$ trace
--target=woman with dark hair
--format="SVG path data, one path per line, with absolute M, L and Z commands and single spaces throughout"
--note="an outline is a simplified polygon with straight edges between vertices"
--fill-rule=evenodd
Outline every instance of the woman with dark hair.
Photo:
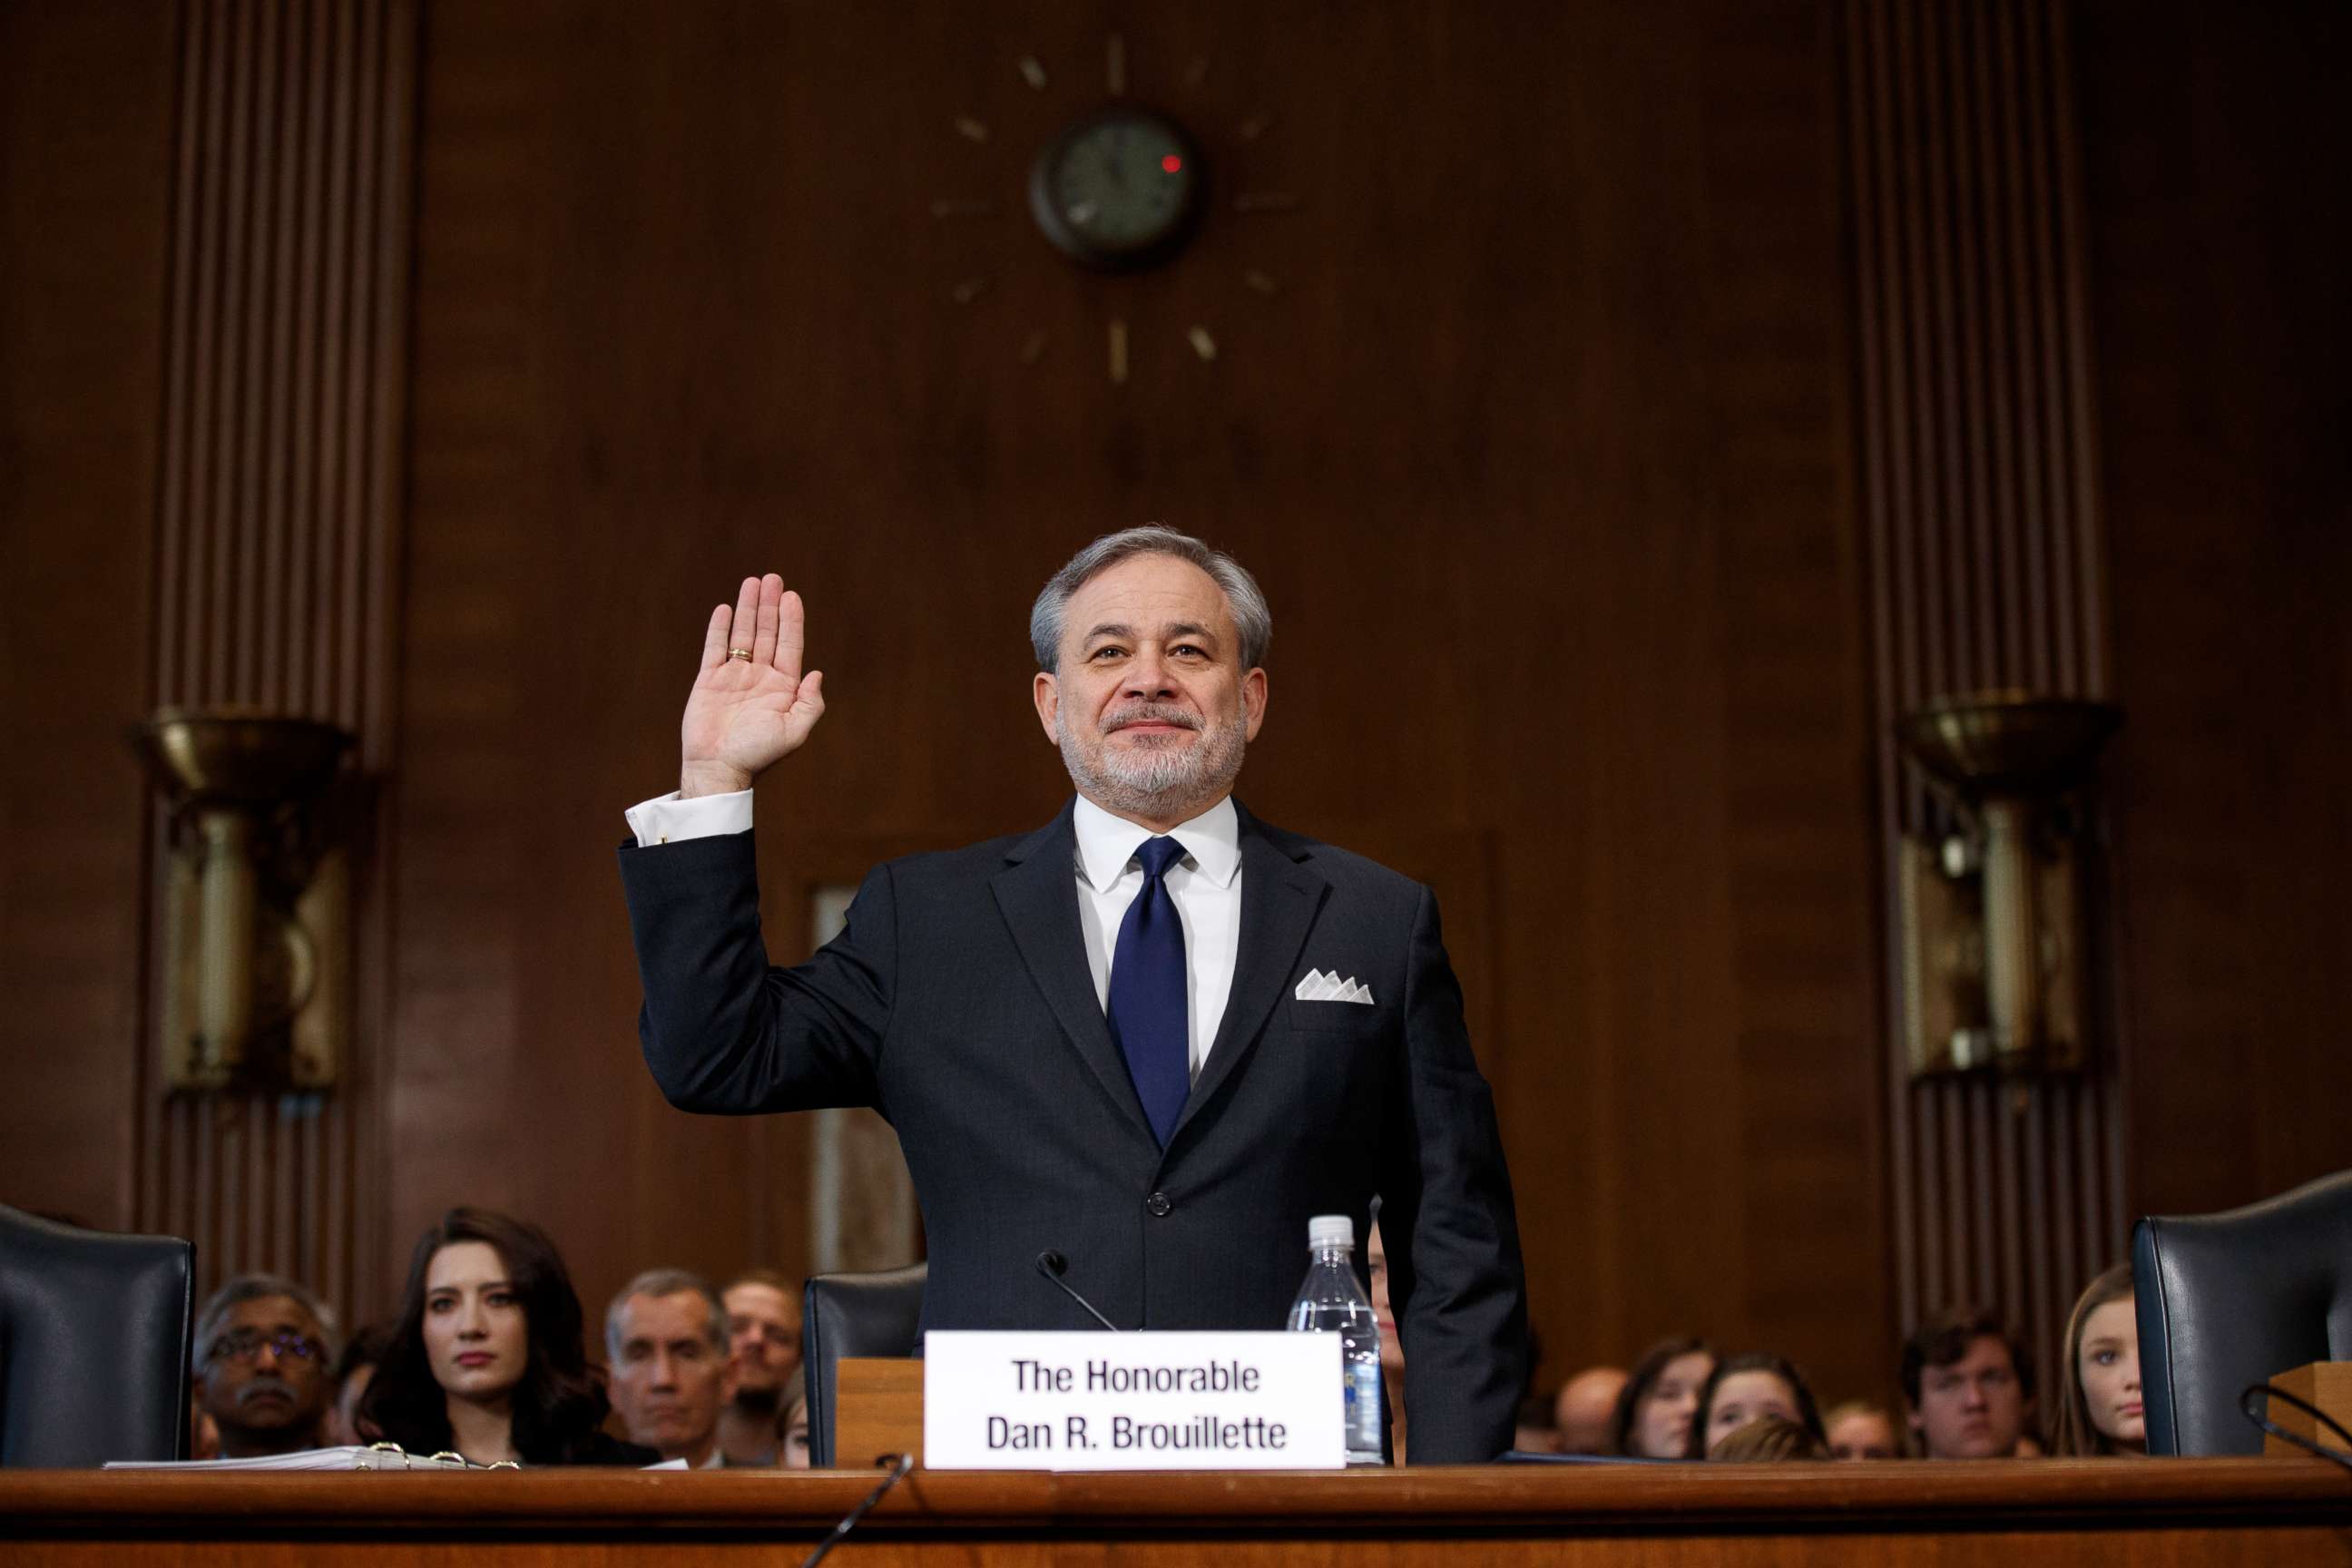
M 1686 1458 L 1706 1459 L 1717 1444 L 1747 1424 L 1767 1415 L 1800 1425 L 1813 1442 L 1826 1450 L 1826 1442 L 1816 1403 L 1802 1374 L 1786 1359 L 1761 1352 L 1730 1357 L 1717 1363 L 1701 1389 L 1689 1434 Z
M 1620 1395 L 1611 1418 L 1609 1452 L 1630 1458 L 1676 1458 L 1684 1457 L 1698 1393 L 1715 1365 L 1716 1352 L 1703 1339 L 1682 1335 L 1653 1344 L 1634 1368 Z
M 2134 1277 L 2128 1264 L 2107 1270 L 2094 1280 L 2073 1309 L 2065 1331 L 2063 1360 L 2065 1373 L 2051 1452 L 2057 1457 L 2146 1457 L 2147 1444 L 2138 1353 Z
M 391 1341 L 361 1403 L 360 1420 L 415 1455 L 454 1450 L 478 1465 L 509 1460 L 536 1465 L 653 1464 L 655 1451 L 616 1440 L 600 1429 L 610 1407 L 604 1383 L 584 1358 L 582 1308 L 560 1255 L 547 1234 L 532 1224 L 486 1209 L 462 1206 L 448 1211 L 417 1241 Z

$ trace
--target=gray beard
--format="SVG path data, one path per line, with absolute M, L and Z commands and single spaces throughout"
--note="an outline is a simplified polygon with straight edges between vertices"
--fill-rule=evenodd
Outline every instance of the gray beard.
M 1106 748 L 1089 756 L 1080 746 L 1066 708 L 1056 711 L 1056 736 L 1066 767 L 1080 793 L 1114 814 L 1165 818 L 1182 806 L 1213 800 L 1228 791 L 1242 767 L 1246 747 L 1245 727 L 1238 719 L 1215 721 L 1198 730 L 1189 743 L 1147 742 L 1123 753 Z M 1139 717 L 1163 718 L 1181 723 L 1190 714 L 1148 708 L 1118 710 L 1112 721 L 1124 723 Z

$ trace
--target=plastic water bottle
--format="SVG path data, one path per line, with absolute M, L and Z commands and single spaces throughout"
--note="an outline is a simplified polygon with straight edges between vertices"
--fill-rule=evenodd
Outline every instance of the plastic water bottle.
M 1349 1465 L 1382 1465 L 1381 1432 L 1382 1395 L 1379 1331 L 1374 1312 L 1351 1267 L 1354 1236 L 1350 1215 L 1318 1215 L 1309 1221 L 1309 1244 L 1313 1260 L 1286 1322 L 1289 1331 L 1337 1332 L 1340 1337 L 1344 1395 L 1344 1436 Z

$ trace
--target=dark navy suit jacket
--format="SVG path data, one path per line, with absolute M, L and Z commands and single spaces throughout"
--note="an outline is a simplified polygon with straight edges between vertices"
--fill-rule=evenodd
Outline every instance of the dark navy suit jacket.
M 1242 908 L 1235 977 L 1220 1028 L 1168 1147 L 1158 1146 L 1097 999 L 1079 926 L 1071 809 L 1032 834 L 883 864 L 866 876 L 837 938 L 794 969 L 771 967 L 761 937 L 751 833 L 620 851 L 645 994 L 640 1033 L 648 1067 L 671 1103 L 693 1112 L 747 1113 L 852 1105 L 877 1107 L 896 1127 L 921 1205 L 929 1255 L 925 1329 L 1087 1329 L 1091 1321 L 1034 1269 L 1041 1249 L 1066 1254 L 1070 1282 L 1122 1328 L 1277 1329 L 1308 1265 L 1307 1220 L 1317 1214 L 1350 1214 L 1361 1238 L 1376 1193 L 1404 1352 L 1411 1458 L 1419 1463 L 1482 1462 L 1510 1447 L 1526 1361 L 1524 1286 L 1515 1214 L 1490 1092 L 1474 1059 L 1430 890 L 1367 859 L 1270 826 L 1241 810 Z M 1310 968 L 1353 978 L 1372 990 L 1375 1005 L 1297 1001 L 1294 989 Z

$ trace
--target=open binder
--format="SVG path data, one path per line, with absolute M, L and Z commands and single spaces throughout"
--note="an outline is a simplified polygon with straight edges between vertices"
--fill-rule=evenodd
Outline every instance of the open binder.
M 190 1461 L 112 1461 L 103 1467 L 108 1469 L 161 1469 L 184 1471 L 296 1471 L 520 1469 L 511 1460 L 487 1466 L 476 1465 L 447 1450 L 429 1457 L 410 1455 L 397 1444 L 384 1442 L 368 1446 L 343 1446 L 301 1450 L 278 1455 Z

